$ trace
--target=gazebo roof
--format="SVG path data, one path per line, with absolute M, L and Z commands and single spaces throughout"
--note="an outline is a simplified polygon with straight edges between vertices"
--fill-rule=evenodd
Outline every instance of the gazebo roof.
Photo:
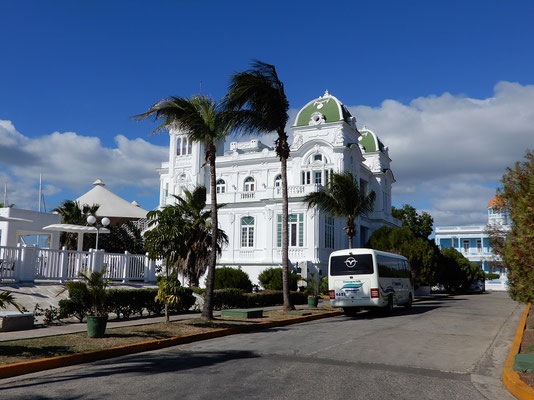
M 101 179 L 97 179 L 93 184 L 94 186 L 91 190 L 75 200 L 81 205 L 85 204 L 90 205 L 97 204 L 100 206 L 96 212 L 96 216 L 100 217 L 121 218 L 134 220 L 137 219 L 145 218 L 148 211 L 145 210 L 138 206 L 136 202 L 133 204 L 122 198 L 105 188 L 105 184 Z

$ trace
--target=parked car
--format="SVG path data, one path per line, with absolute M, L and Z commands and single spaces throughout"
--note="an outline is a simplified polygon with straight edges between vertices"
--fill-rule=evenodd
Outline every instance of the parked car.
M 477 281 L 472 282 L 468 289 L 468 292 L 473 293 L 483 293 L 485 290 L 485 281 L 481 280 L 477 280 Z

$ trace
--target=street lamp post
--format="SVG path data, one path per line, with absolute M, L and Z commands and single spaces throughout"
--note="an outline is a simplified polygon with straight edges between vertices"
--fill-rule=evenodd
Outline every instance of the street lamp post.
M 97 222 L 96 216 L 90 215 L 87 218 L 87 222 L 89 225 L 93 225 L 96 229 L 97 230 L 96 237 L 96 246 L 95 244 L 96 249 L 94 250 L 98 250 L 99 234 L 99 229 L 104 228 L 110 224 L 110 220 L 106 217 L 102 218 L 100 222 Z

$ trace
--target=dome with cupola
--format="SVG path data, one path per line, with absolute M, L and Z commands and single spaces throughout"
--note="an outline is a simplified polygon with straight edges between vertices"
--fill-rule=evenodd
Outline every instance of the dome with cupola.
M 324 95 L 309 102 L 301 109 L 297 115 L 295 122 L 295 126 L 321 125 L 319 124 L 341 121 L 350 122 L 352 116 L 346 107 L 335 97 L 325 91 Z
M 500 207 L 504 206 L 504 202 L 499 197 L 495 196 L 490 200 L 488 204 L 488 208 Z
M 363 149 L 367 153 L 380 151 L 381 152 L 386 152 L 387 149 L 375 133 L 368 129 L 364 126 L 360 131 L 361 136 L 358 138 L 359 144 Z

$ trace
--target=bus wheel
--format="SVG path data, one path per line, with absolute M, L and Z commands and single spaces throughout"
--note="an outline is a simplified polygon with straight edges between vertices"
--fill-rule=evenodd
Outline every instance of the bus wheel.
M 346 316 L 353 317 L 360 311 L 359 307 L 345 307 L 341 310 L 343 310 L 343 312 Z
M 407 309 L 411 309 L 412 307 L 413 299 L 412 301 L 412 296 L 410 293 L 409 300 L 408 302 L 404 304 L 404 307 Z

